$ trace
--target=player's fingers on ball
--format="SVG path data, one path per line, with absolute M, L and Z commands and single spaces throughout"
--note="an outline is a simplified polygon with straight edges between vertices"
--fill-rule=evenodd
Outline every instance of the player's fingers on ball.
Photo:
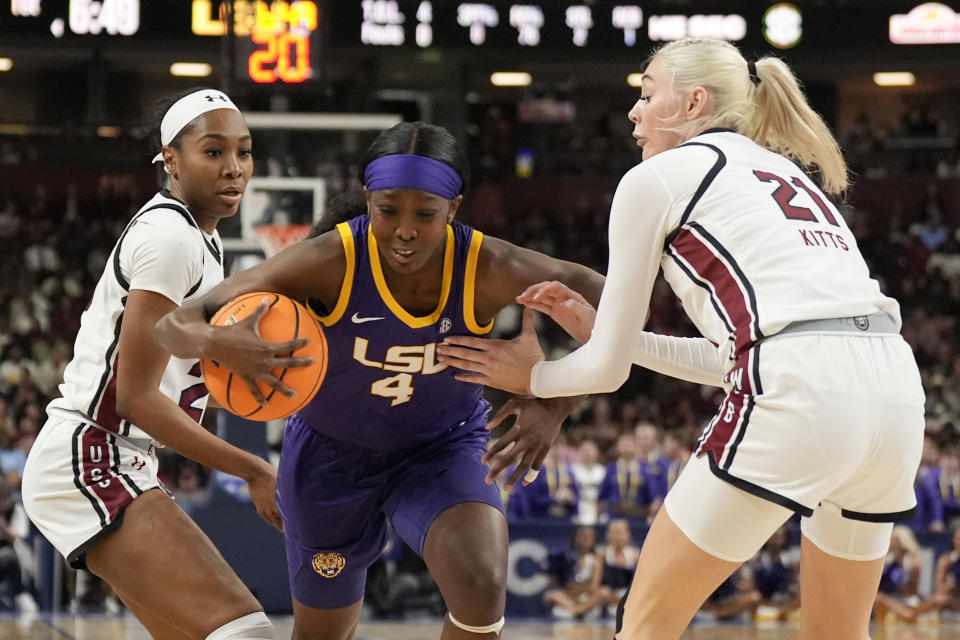
M 252 378 L 248 376 L 242 376 L 242 379 L 245 383 L 255 401 L 262 406 L 265 406 L 267 403 L 266 399 L 261 390 L 258 383 Z
M 260 377 L 267 385 L 283 394 L 284 395 L 290 397 L 294 397 L 298 394 L 296 391 L 284 384 L 282 380 L 271 374 L 267 374 Z
M 259 330 L 259 322 L 269 309 L 269 298 L 264 297 L 256 308 L 244 320 L 247 324 L 251 325 L 258 336 L 260 335 Z
M 288 354 L 296 351 L 304 347 L 309 344 L 310 340 L 311 339 L 304 337 L 276 345 L 276 353 L 281 354 Z
M 276 362 L 278 366 L 290 368 L 296 368 L 310 366 L 316 361 L 312 357 L 302 358 L 286 357 L 288 358 L 277 358 Z

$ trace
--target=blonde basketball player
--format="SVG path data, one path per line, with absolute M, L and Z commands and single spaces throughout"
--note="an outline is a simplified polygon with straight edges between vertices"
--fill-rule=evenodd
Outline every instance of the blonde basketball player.
M 86 567 L 109 582 L 154 638 L 169 640 L 272 640 L 273 629 L 258 603 L 196 524 L 179 508 L 158 481 L 156 447 L 165 445 L 203 464 L 246 479 L 259 513 L 274 526 L 281 523 L 273 495 L 277 478 L 270 464 L 215 437 L 198 424 L 208 399 L 197 361 L 174 358 L 152 339 L 155 321 L 179 305 L 202 295 L 223 279 L 222 246 L 215 229 L 219 220 L 235 214 L 252 170 L 251 137 L 241 114 L 224 93 L 206 89 L 189 93 L 166 108 L 160 126 L 161 151 L 153 161 L 163 162 L 168 184 L 133 217 L 115 246 L 81 322 L 73 359 L 65 370 L 62 397 L 48 405 L 49 418 L 30 453 L 23 478 L 23 499 L 30 519 L 75 568 Z
M 870 612 L 880 579 L 894 521 L 908 518 L 916 507 L 912 485 L 922 449 L 924 396 L 912 351 L 900 335 L 899 306 L 871 279 L 850 230 L 824 192 L 836 196 L 847 186 L 845 164 L 829 129 L 807 104 L 790 69 L 775 57 L 748 63 L 732 44 L 708 39 L 686 39 L 664 46 L 652 57 L 643 76 L 642 96 L 628 114 L 645 161 L 624 175 L 614 196 L 609 224 L 610 260 L 605 288 L 597 311 L 557 283 L 536 285 L 518 300 L 550 313 L 586 344 L 560 361 L 545 362 L 525 311 L 526 331 L 511 343 L 450 337 L 443 360 L 474 372 L 461 378 L 544 397 L 616 390 L 627 377 L 632 362 L 679 378 L 724 387 L 727 394 L 653 524 L 643 547 L 617 638 L 621 640 L 678 638 L 706 597 L 759 548 L 794 511 L 802 514 L 802 639 L 867 638 Z M 659 266 L 704 339 L 669 338 L 640 332 Z M 817 170 L 819 186 L 801 167 Z

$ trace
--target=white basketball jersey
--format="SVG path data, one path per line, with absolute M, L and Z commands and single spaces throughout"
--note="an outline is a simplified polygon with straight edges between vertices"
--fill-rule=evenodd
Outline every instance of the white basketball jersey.
M 718 345 L 723 355 L 731 360 L 765 336 L 772 335 L 793 321 L 859 316 L 884 310 L 900 323 L 899 303 L 881 293 L 878 283 L 872 279 L 852 233 L 834 205 L 795 163 L 730 130 L 713 130 L 695 137 L 680 147 L 651 158 L 677 198 L 669 213 L 667 242 L 661 264 L 666 279 L 679 298 L 686 312 L 704 336 Z
M 50 402 L 49 409 L 69 411 L 107 431 L 136 438 L 152 437 L 116 414 L 116 394 L 118 346 L 128 292 L 132 289 L 150 290 L 161 294 L 179 305 L 198 297 L 223 280 L 222 249 L 218 234 L 206 235 L 183 204 L 163 192 L 153 197 L 132 219 L 115 245 L 88 307 L 82 315 L 81 326 L 75 343 L 73 360 L 67 365 L 60 390 L 63 397 Z M 208 391 L 201 379 L 199 360 L 171 357 L 162 376 L 160 390 L 199 422 L 206 406 Z

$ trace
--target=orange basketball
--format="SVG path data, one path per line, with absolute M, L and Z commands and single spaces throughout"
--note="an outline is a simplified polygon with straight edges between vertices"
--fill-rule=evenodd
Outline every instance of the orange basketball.
M 240 377 L 213 360 L 201 359 L 202 376 L 213 398 L 223 407 L 237 415 L 250 420 L 265 421 L 287 417 L 303 407 L 315 396 L 323 381 L 327 367 L 328 352 L 326 340 L 321 326 L 310 314 L 304 306 L 290 298 L 276 293 L 254 292 L 239 296 L 222 307 L 209 322 L 213 326 L 226 326 L 235 324 L 252 313 L 266 297 L 270 307 L 259 321 L 259 334 L 266 341 L 279 343 L 305 337 L 310 339 L 310 343 L 293 353 L 294 357 L 313 357 L 314 361 L 311 366 L 294 368 L 278 367 L 271 372 L 287 386 L 297 392 L 297 396 L 289 397 L 271 388 L 261 381 L 257 383 L 269 404 L 262 406 L 254 399 L 247 385 Z

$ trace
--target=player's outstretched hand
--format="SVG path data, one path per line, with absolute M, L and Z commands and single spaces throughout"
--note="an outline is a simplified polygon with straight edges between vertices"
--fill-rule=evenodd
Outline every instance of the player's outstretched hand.
M 283 530 L 282 518 L 276 500 L 277 469 L 262 459 L 253 473 L 247 479 L 250 495 L 258 514 L 269 524 L 281 531 Z
M 235 324 L 222 327 L 212 327 L 210 345 L 206 351 L 209 357 L 239 375 L 245 382 L 256 400 L 262 404 L 267 403 L 259 382 L 288 396 L 293 396 L 297 394 L 272 373 L 276 369 L 308 366 L 313 363 L 313 358 L 297 358 L 290 354 L 308 344 L 309 338 L 301 338 L 285 342 L 275 343 L 264 340 L 259 333 L 259 321 L 269 309 L 268 301 L 265 299 L 252 313 Z
M 516 420 L 507 432 L 491 444 L 482 461 L 491 466 L 485 480 L 489 485 L 506 470 L 515 465 L 515 469 L 503 486 L 509 492 L 521 478 L 525 487 L 534 480 L 546 455 L 556 439 L 563 421 L 569 412 L 557 409 L 558 405 L 536 398 L 513 396 L 497 410 L 486 426 L 487 431 L 494 429 L 510 416 L 515 416 Z
M 582 343 L 586 342 L 591 335 L 596 315 L 596 309 L 581 295 L 559 281 L 548 281 L 532 285 L 516 298 L 517 302 L 527 307 L 548 315 L 575 339 Z
M 458 381 L 477 383 L 523 395 L 530 395 L 530 378 L 533 365 L 546 359 L 533 326 L 533 309 L 524 308 L 521 333 L 513 340 L 495 340 L 466 336 L 452 336 L 445 339 L 437 348 L 439 362 L 470 372 L 455 375 Z

